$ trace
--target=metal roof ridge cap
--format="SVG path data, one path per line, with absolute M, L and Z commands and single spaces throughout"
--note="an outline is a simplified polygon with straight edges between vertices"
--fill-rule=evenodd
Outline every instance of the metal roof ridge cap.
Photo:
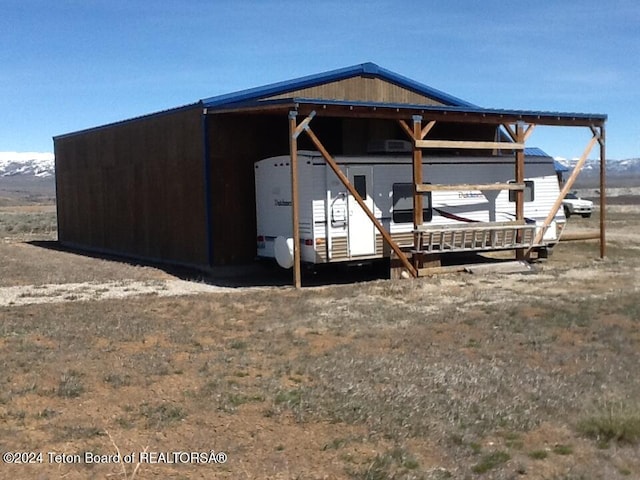
M 473 108 L 479 108 L 478 106 L 442 91 L 384 68 L 372 62 L 365 63 L 296 78 L 211 97 L 200 100 L 208 107 L 211 107 L 228 103 L 235 103 L 282 94 L 303 88 L 315 86 L 322 83 L 345 79 L 359 75 L 368 76 L 388 81 L 395 84 L 431 98 L 441 101 L 449 106 Z
M 226 103 L 226 102 L 233 103 L 286 93 L 290 91 L 313 86 L 326 82 L 343 79 L 366 73 L 375 75 L 380 69 L 377 65 L 371 62 L 359 64 L 319 73 L 304 76 L 238 91 L 206 98 L 201 100 L 205 106 L 214 106 Z

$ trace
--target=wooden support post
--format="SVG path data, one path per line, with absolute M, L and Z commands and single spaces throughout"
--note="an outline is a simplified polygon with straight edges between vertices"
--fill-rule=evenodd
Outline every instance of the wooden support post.
M 297 111 L 289 111 L 289 118 L 290 144 L 290 161 L 291 183 L 292 228 L 293 236 L 293 253 L 294 257 L 293 272 L 293 284 L 296 289 L 301 288 L 301 271 L 300 248 L 299 217 L 298 175 L 297 156 L 297 141 L 298 133 L 296 132 L 297 126 Z
M 391 248 L 400 260 L 412 277 L 417 278 L 417 271 L 397 244 L 391 237 L 384 227 L 371 211 L 337 164 L 308 125 L 304 130 L 323 157 L 325 161 L 360 206 L 382 236 L 384 240 Z
M 599 223 L 600 233 L 600 258 L 605 258 L 606 254 L 606 233 L 605 235 L 606 212 L 606 147 L 605 126 L 603 124 L 600 128 L 599 139 L 598 139 L 600 146 L 600 225 Z
M 562 200 L 572 187 L 586 160 L 595 144 L 599 139 L 599 135 L 594 135 L 590 141 L 587 147 L 578 161 L 571 174 L 567 180 L 558 197 L 554 203 L 547 217 L 533 239 L 532 246 L 527 250 L 526 255 L 529 255 L 534 245 L 539 244 L 543 237 L 547 229 L 555 217 L 562 204 Z
M 417 191 L 416 186 L 423 184 L 422 165 L 422 149 L 418 148 L 414 141 L 413 152 L 413 182 L 414 186 L 413 191 L 413 211 L 414 229 L 423 224 L 423 195 Z M 414 140 L 421 140 L 422 124 L 422 117 L 417 115 L 413 117 L 413 132 Z
M 524 150 L 517 150 L 515 155 L 516 159 L 515 166 L 515 182 L 518 184 L 523 184 L 525 176 L 524 170 L 525 160 L 525 154 Z M 515 199 L 516 221 L 524 221 L 524 190 L 515 190 Z M 524 143 L 525 134 L 523 122 L 517 122 L 515 133 L 517 143 Z M 516 260 L 523 260 L 525 257 L 525 250 L 520 248 L 521 249 L 516 249 Z M 516 244 L 522 244 L 523 236 L 522 230 L 519 230 L 516 235 Z
M 417 191 L 417 186 L 423 184 L 422 165 L 422 149 L 417 147 L 416 141 L 422 139 L 422 116 L 416 115 L 412 117 L 413 123 L 413 137 L 414 139 L 413 146 L 413 216 L 414 230 L 417 230 L 423 223 L 423 194 Z M 421 254 L 414 254 L 413 263 L 417 271 L 422 267 L 421 262 Z M 414 250 L 418 250 L 418 241 L 419 235 L 416 231 L 414 234 Z
M 397 120 L 400 126 L 412 142 L 416 140 L 415 133 L 408 125 L 404 120 Z M 432 130 L 436 123 L 436 121 L 430 121 L 422 128 L 420 136 L 417 140 L 423 140 L 430 131 Z
M 517 132 L 513 130 L 509 124 L 502 124 L 506 131 L 514 142 L 518 143 L 522 142 L 526 142 L 533 132 L 536 126 L 535 124 L 529 124 L 523 136 L 519 139 Z M 515 127 L 517 128 L 518 123 Z

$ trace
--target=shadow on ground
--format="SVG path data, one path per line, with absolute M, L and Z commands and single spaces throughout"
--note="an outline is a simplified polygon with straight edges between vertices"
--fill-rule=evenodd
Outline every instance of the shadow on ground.
M 258 260 L 250 263 L 228 266 L 217 266 L 206 269 L 192 268 L 153 261 L 65 246 L 54 240 L 39 240 L 25 242 L 35 247 L 135 266 L 155 268 L 182 280 L 195 281 L 225 287 L 287 286 L 292 284 L 292 270 L 283 270 L 274 261 Z M 302 286 L 317 286 L 337 284 L 350 284 L 389 278 L 389 264 L 388 259 L 347 264 L 317 265 L 304 265 L 302 273 Z M 442 266 L 493 263 L 513 260 L 510 258 L 501 259 L 488 257 L 477 254 L 455 254 L 451 253 L 442 259 Z
M 155 268 L 182 280 L 202 282 L 213 285 L 227 287 L 276 286 L 286 286 L 292 284 L 292 269 L 285 270 L 277 266 L 275 262 L 264 260 L 257 260 L 251 263 L 228 266 L 219 266 L 206 269 L 202 268 L 193 268 L 88 250 L 66 246 L 54 240 L 38 240 L 25 242 L 29 245 L 48 250 L 68 253 L 80 256 L 135 266 Z M 303 286 L 313 286 L 335 284 L 347 284 L 388 278 L 388 263 L 384 261 L 379 261 L 360 265 L 336 265 L 320 266 L 314 269 L 305 267 L 302 273 Z

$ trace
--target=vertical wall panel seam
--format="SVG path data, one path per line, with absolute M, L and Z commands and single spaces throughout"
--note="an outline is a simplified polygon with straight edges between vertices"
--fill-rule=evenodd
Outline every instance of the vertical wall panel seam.
M 207 263 L 210 268 L 212 265 L 212 226 L 211 203 L 211 196 L 210 173 L 211 173 L 209 140 L 208 129 L 208 116 L 205 109 L 202 114 L 203 146 L 204 179 L 205 195 L 206 249 Z

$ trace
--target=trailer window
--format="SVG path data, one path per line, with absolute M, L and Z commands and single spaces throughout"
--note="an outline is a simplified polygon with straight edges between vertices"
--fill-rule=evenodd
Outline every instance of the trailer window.
M 354 188 L 361 198 L 366 201 L 367 197 L 366 182 L 366 175 L 354 175 L 353 180 L 353 184 Z
M 533 202 L 535 197 L 534 186 L 534 181 L 525 181 L 524 198 L 524 202 Z M 509 202 L 516 202 L 516 190 L 509 190 Z M 517 183 L 514 181 L 510 181 L 507 183 Z
M 393 186 L 393 223 L 413 223 L 413 184 L 409 183 L 395 183 Z M 431 192 L 422 193 L 423 197 L 423 221 L 427 222 L 431 221 L 432 217 Z

